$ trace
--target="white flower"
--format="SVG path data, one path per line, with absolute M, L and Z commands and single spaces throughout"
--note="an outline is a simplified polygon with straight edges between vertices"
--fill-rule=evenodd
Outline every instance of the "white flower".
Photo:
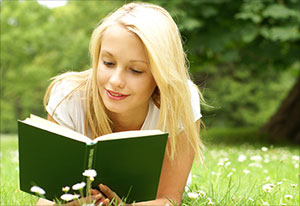
M 208 198 L 208 203 L 206 204 L 210 205 L 214 205 L 214 204 L 208 196 L 207 200 Z
M 206 204 L 210 205 L 214 205 L 215 204 L 211 201 L 210 201 Z
M 284 197 L 288 200 L 293 199 L 293 196 L 291 195 L 285 195 Z
M 266 177 L 266 181 L 269 181 L 271 179 L 268 175 L 268 177 Z
M 264 152 L 268 151 L 268 148 L 267 147 L 263 147 L 260 149 Z
M 231 165 L 231 162 L 226 162 L 225 167 L 229 167 L 227 166 Z
M 206 195 L 204 191 L 199 191 L 199 196 L 202 198 L 206 196 L 204 195 Z
M 67 187 L 63 187 L 62 190 L 64 192 L 68 192 L 70 189 L 70 187 L 66 186 Z
M 79 190 L 83 188 L 84 186 L 85 188 L 86 183 L 84 182 L 80 182 L 82 183 L 78 183 L 72 186 L 72 189 L 75 190 Z
M 270 172 L 266 169 L 265 168 L 263 172 L 265 173 L 267 173 Z
M 246 160 L 247 159 L 245 155 L 239 155 L 238 160 L 240 162 L 242 162 Z
M 246 174 L 249 174 L 251 172 L 249 170 L 245 169 L 242 171 Z
M 79 197 L 79 195 L 67 194 L 63 194 L 63 196 L 62 194 L 60 198 L 65 201 L 70 201 L 74 199 L 78 199 Z
M 277 182 L 276 185 L 280 185 L 284 182 L 281 181 L 279 182 Z
M 267 202 L 263 202 L 262 205 L 264 205 L 268 206 L 270 204 Z
M 82 174 L 83 176 L 90 177 L 90 178 L 93 177 L 93 178 L 97 176 L 97 172 L 93 169 L 87 169 L 89 170 L 85 170 Z
M 293 157 L 292 155 L 292 159 L 296 161 L 300 161 L 300 156 L 298 156 L 294 155 Z
M 216 164 L 219 166 L 223 166 L 224 164 L 224 162 L 221 162 L 221 161 Z
M 75 197 L 72 199 L 79 199 L 80 195 L 78 194 L 74 194 L 73 196 Z
M 251 160 L 254 161 L 261 161 L 263 158 L 259 155 L 254 156 L 250 157 Z
M 260 164 L 255 162 L 253 163 L 251 163 L 247 166 L 252 167 L 256 167 L 260 168 L 264 167 Z
M 263 188 L 264 192 L 271 192 L 272 188 L 270 185 L 271 184 L 267 184 L 263 185 Z
M 264 161 L 265 163 L 269 163 L 271 161 L 269 159 L 265 159 Z
M 293 187 L 297 187 L 297 184 L 289 184 Z
M 233 170 L 231 171 L 236 172 L 236 169 L 234 168 L 231 169 Z
M 279 205 L 288 205 L 286 204 L 282 202 L 281 201 Z
M 299 163 L 295 163 L 294 166 L 296 169 L 299 168 Z
M 31 187 L 30 191 L 38 194 L 43 195 L 45 194 L 45 191 L 41 188 L 37 186 L 32 186 L 34 187 Z
M 231 172 L 229 173 L 228 173 L 227 177 L 229 177 L 234 173 Z
M 197 199 L 199 196 L 199 194 L 194 192 L 188 192 L 187 194 L 189 198 L 193 199 Z
M 254 202 L 254 200 L 250 197 L 247 199 L 250 200 L 252 202 Z

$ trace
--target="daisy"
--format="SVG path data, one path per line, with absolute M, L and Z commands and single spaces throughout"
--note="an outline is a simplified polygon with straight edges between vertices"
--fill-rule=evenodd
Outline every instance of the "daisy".
M 65 201 L 70 201 L 78 197 L 76 196 L 75 198 L 75 195 L 71 194 L 63 194 L 63 196 L 62 194 L 60 198 Z
M 239 155 L 238 160 L 240 162 L 242 162 L 246 160 L 247 159 L 245 155 Z
M 44 195 L 45 193 L 45 191 L 41 188 L 37 186 L 32 186 L 34 187 L 31 187 L 30 191 L 40 195 Z
M 285 195 L 284 197 L 288 200 L 293 199 L 293 196 L 291 195 Z
M 197 199 L 199 196 L 199 194 L 194 192 L 188 192 L 187 194 L 189 198 L 193 199 Z
M 78 183 L 72 186 L 72 189 L 75 190 L 79 190 L 83 188 L 84 186 L 85 188 L 86 183 L 84 182 L 80 182 L 82 183 Z
M 63 187 L 62 190 L 64 192 L 68 192 L 70 189 L 70 187 L 66 186 L 67 187 Z

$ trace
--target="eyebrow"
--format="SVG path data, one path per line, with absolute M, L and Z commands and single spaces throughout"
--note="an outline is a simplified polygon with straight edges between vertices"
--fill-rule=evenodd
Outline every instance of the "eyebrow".
M 130 60 L 130 62 L 140 62 L 145 64 L 149 64 L 145 61 L 141 60 Z M 106 50 L 101 50 L 104 52 L 108 54 L 109 56 L 114 57 L 114 55 Z

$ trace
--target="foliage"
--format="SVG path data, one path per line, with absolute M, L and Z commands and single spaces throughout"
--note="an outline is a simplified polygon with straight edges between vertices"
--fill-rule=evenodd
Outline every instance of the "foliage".
M 173 16 L 181 31 L 190 63 L 190 70 L 199 86 L 207 88 L 204 94 L 207 101 L 216 109 L 202 108 L 205 119 L 209 124 L 217 126 L 259 125 L 268 119 L 293 83 L 295 78 L 299 73 L 300 62 L 298 57 L 299 51 L 299 23 L 300 19 L 298 9 L 300 3 L 296 0 L 246 0 L 242 1 L 224 0 L 190 0 L 156 1 L 150 1 L 159 4 L 166 8 Z M 41 5 L 34 1 L 13 1 L 3 0 L 1 4 L 1 111 L 1 133 L 8 133 L 16 132 L 16 119 L 24 119 L 30 112 L 41 116 L 45 115 L 42 104 L 42 99 L 50 78 L 65 71 L 72 70 L 76 71 L 86 69 L 90 67 L 88 50 L 90 37 L 93 29 L 106 14 L 124 3 L 126 1 L 69 1 L 66 6 L 50 9 Z
M 89 57 L 88 50 L 90 37 L 93 29 L 101 19 L 110 11 L 120 5 L 121 2 L 113 2 L 109 4 L 95 1 L 81 2 L 70 2 L 67 6 L 59 8 L 51 9 L 42 6 L 34 1 L 2 1 L 1 26 L 1 74 L 3 82 L 1 85 L 1 132 L 7 133 L 16 132 L 16 119 L 23 119 L 31 113 L 45 116 L 42 99 L 49 83 L 48 79 L 65 71 L 72 70 L 76 71 L 85 69 L 89 67 Z
M 181 29 L 187 52 L 189 57 L 191 72 L 196 80 L 203 89 L 204 95 L 207 101 L 214 109 L 203 107 L 204 119 L 208 125 L 221 126 L 258 126 L 263 124 L 276 110 L 281 100 L 287 95 L 287 91 L 291 88 L 299 72 L 300 65 L 299 56 L 300 33 L 299 28 L 300 19 L 299 6 L 299 1 L 293 0 L 282 1 L 268 0 L 246 0 L 242 1 L 222 0 L 209 1 L 205 0 L 191 1 L 183 0 L 170 1 L 162 1 L 161 4 L 171 12 Z

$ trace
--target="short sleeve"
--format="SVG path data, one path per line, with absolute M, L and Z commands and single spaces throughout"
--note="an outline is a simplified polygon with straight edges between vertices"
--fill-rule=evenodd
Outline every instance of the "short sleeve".
M 70 92 L 74 89 L 74 87 L 71 83 L 64 80 L 61 81 L 56 83 L 52 89 L 50 94 L 48 103 L 46 107 L 46 109 L 49 115 L 51 115 L 54 119 L 56 121 L 61 125 L 76 131 L 75 127 L 76 127 L 73 120 L 72 115 L 73 117 L 72 111 L 74 107 L 74 95 L 67 96 L 71 93 Z
M 202 117 L 200 109 L 200 99 L 197 88 L 196 87 L 194 84 L 190 79 L 188 82 L 189 90 L 190 88 L 191 97 L 191 101 L 192 109 L 194 117 L 195 122 L 196 121 L 200 119 Z

